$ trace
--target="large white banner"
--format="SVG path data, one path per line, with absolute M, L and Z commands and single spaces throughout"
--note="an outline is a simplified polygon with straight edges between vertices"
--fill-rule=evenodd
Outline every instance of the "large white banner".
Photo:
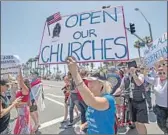
M 61 16 L 61 19 L 55 22 L 50 25 L 48 25 L 47 21 L 44 28 L 42 42 L 40 48 L 39 60 L 39 64 L 51 63 L 64 63 L 67 56 L 74 56 L 78 62 L 91 62 L 110 61 L 129 60 L 127 41 L 127 37 L 126 33 L 124 16 L 123 7 L 119 6 L 120 7 L 116 7 L 105 9 L 101 9 L 97 11 L 92 11 L 86 12 L 70 15 L 65 16 Z M 59 18 L 58 15 L 54 17 Z
M 156 60 L 160 60 L 158 59 L 162 57 L 168 58 L 168 52 L 167 37 L 167 32 L 165 32 L 162 36 L 154 41 L 151 47 L 146 49 L 144 52 L 144 62 L 146 66 L 151 67 L 158 61 Z
M 17 75 L 19 71 L 19 67 L 18 67 L 20 64 L 20 58 L 16 55 L 1 55 L 1 77 L 6 78 L 7 78 L 8 74 L 15 76 L 17 76 Z

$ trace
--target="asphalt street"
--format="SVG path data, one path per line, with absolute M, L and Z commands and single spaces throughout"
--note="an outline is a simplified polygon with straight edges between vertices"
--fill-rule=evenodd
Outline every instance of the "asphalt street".
M 64 84 L 63 82 L 49 81 L 43 81 L 44 86 L 45 100 L 46 109 L 42 112 L 40 112 L 40 120 L 41 126 L 39 131 L 38 134 L 75 134 L 74 129 L 75 128 L 69 128 L 65 129 L 66 123 L 65 125 L 61 125 L 60 123 L 63 119 L 64 113 L 64 97 L 62 92 L 61 89 L 62 88 Z M 147 128 L 148 134 L 163 134 L 163 133 L 159 128 L 157 125 L 156 120 L 154 113 L 150 112 L 149 115 L 150 124 L 146 124 Z M 17 113 L 15 109 L 14 108 L 11 112 L 11 128 L 13 129 L 15 122 L 14 118 L 18 117 L 17 116 Z M 119 134 L 124 134 L 126 133 L 128 135 L 136 135 L 137 133 L 135 129 L 134 130 L 122 129 Z M 154 94 L 152 97 L 152 101 L 154 104 Z M 77 119 L 77 123 L 79 123 Z

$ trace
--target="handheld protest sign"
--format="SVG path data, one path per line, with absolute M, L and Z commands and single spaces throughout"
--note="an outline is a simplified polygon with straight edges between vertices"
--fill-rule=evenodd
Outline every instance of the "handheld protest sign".
M 144 62 L 146 66 L 151 67 L 157 65 L 158 61 L 162 59 L 163 58 L 167 58 L 168 54 L 167 38 L 167 33 L 166 31 L 163 35 L 154 41 L 153 42 L 151 47 L 150 48 L 146 48 L 144 52 Z
M 47 18 L 44 28 L 39 54 L 39 64 L 57 64 L 66 63 L 65 59 L 67 56 L 71 56 L 75 57 L 75 58 L 78 63 L 85 62 L 92 62 L 115 61 L 125 61 L 129 60 L 128 46 L 127 39 L 125 24 L 124 14 L 123 7 L 119 6 L 120 7 L 114 7 L 106 9 L 102 9 L 98 10 L 85 12 L 66 16 L 62 16 L 59 12 Z
M 20 59 L 19 56 L 15 55 L 1 55 L 1 76 L 3 76 L 3 78 L 8 78 L 8 76 L 9 74 L 16 77 L 18 75 L 19 71 L 20 67 L 19 69 L 20 65 L 19 67 L 20 63 Z

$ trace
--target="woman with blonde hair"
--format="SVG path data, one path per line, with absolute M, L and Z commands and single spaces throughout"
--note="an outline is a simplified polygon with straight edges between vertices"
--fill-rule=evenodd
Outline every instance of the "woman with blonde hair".
M 156 115 L 157 119 L 157 123 L 159 127 L 164 133 L 164 134 L 168 135 L 168 103 L 167 97 L 168 93 L 168 89 L 167 84 L 168 86 L 167 67 L 168 67 L 167 60 L 163 59 L 160 59 L 155 65 L 157 73 L 157 76 L 155 77 L 148 77 L 147 74 L 148 71 L 147 70 L 144 72 L 146 81 L 154 85 L 154 89 L 153 90 L 155 94 L 156 99 L 155 103 L 157 104 L 154 107 L 154 112 Z
M 82 129 L 85 125 L 86 126 L 88 127 L 87 132 L 89 134 L 115 134 L 114 130 L 115 118 L 115 111 L 116 111 L 114 98 L 110 95 L 111 89 L 110 84 L 104 80 L 106 80 L 106 78 L 105 76 L 101 76 L 100 73 L 96 73 L 94 74 L 90 77 L 84 78 L 88 80 L 88 87 L 86 86 L 81 77 L 79 73 L 77 64 L 75 60 L 71 57 L 67 57 L 67 62 L 69 70 L 71 73 L 77 87 L 84 101 L 88 106 L 86 113 L 86 115 L 87 123 L 81 127 Z

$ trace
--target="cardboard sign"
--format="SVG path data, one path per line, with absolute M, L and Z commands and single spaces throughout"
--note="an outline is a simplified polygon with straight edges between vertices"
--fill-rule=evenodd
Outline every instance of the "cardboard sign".
M 146 49 L 144 52 L 144 62 L 146 66 L 151 67 L 162 57 L 166 58 L 168 57 L 168 53 L 167 38 L 167 32 L 165 32 L 162 36 L 154 41 L 151 47 Z
M 16 76 L 18 74 L 19 70 L 18 66 L 20 65 L 20 60 L 18 56 L 14 55 L 1 55 L 1 75 L 4 79 L 6 75 L 7 77 L 8 75 L 8 74 Z
M 112 61 L 116 61 L 123 60 L 121 61 L 129 60 L 126 31 L 125 26 L 125 22 L 123 8 L 122 6 L 116 7 L 106 9 L 102 9 L 98 11 L 92 11 L 75 14 L 61 17 L 58 13 L 50 17 L 49 16 L 50 22 L 46 22 L 46 24 L 44 28 L 42 41 L 40 49 L 39 60 L 39 64 L 53 63 L 65 63 L 66 56 L 74 56 L 78 62 L 91 62 Z

